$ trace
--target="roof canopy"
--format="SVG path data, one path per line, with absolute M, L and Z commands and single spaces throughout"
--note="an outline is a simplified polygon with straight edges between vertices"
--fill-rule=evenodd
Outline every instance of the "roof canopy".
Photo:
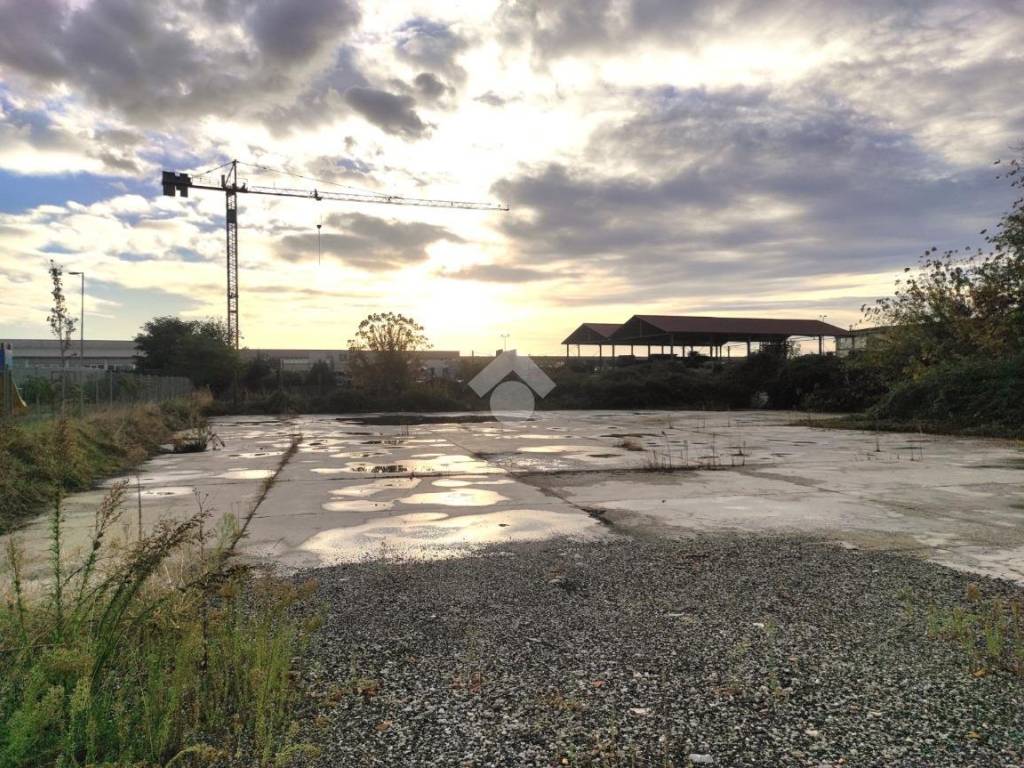
M 741 341 L 778 342 L 792 336 L 817 337 L 821 336 L 834 337 L 849 334 L 843 329 L 818 320 L 685 316 L 634 315 L 608 337 L 607 343 L 709 346 Z
M 564 344 L 600 344 L 607 343 L 611 335 L 621 327 L 621 324 L 613 323 L 583 323 L 561 343 Z

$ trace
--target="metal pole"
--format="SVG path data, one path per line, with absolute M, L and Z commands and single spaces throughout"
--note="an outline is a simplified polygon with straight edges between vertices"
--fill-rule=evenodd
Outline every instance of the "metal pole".
M 84 367 L 84 297 L 85 273 L 81 271 L 80 310 L 80 362 Z

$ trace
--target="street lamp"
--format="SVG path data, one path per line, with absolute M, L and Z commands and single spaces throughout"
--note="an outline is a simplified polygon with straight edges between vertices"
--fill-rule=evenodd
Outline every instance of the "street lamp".
M 84 295 L 85 275 L 84 271 L 69 271 L 68 274 L 73 275 L 80 276 L 81 280 L 80 305 L 80 365 L 84 366 Z
M 510 334 L 506 333 L 500 335 L 503 340 L 503 350 L 507 352 L 507 343 L 510 336 Z

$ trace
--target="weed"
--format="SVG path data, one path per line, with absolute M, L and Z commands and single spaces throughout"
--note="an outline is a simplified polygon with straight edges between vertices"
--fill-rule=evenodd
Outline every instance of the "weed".
M 945 609 L 933 608 L 929 610 L 926 619 L 929 636 L 948 640 L 960 645 L 971 671 L 976 677 L 995 672 L 1008 672 L 1024 679 L 1024 600 L 1005 600 L 999 597 L 985 598 L 977 584 L 971 583 L 967 588 L 965 596 L 966 605 Z
M 232 557 L 255 506 L 242 524 L 226 516 L 210 539 L 205 502 L 198 498 L 198 511 L 187 519 L 162 522 L 136 542 L 116 545 L 108 540 L 125 510 L 126 483 L 115 483 L 95 512 L 91 539 L 76 561 L 65 551 L 62 464 L 75 448 L 69 421 L 59 420 L 46 462 L 59 467 L 51 472 L 49 571 L 37 596 L 27 594 L 22 553 L 14 540 L 8 539 L 5 578 L 0 587 L 8 599 L 0 603 L 0 766 L 7 768 L 42 765 L 188 765 L 233 762 L 262 766 L 283 765 L 309 754 L 306 746 L 293 743 L 292 709 L 298 695 L 296 659 L 316 622 L 295 620 L 290 607 L 309 596 L 313 585 L 296 586 L 233 564 Z

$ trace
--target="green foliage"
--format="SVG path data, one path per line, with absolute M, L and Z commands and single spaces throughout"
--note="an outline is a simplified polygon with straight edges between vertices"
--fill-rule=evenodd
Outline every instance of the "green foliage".
M 949 251 L 939 257 L 934 248 L 925 253 L 917 270 L 907 268 L 893 295 L 863 309 L 868 322 L 886 328 L 859 358 L 862 368 L 873 368 L 876 376 L 889 390 L 866 416 L 895 425 L 914 423 L 928 429 L 993 434 L 1024 434 L 1024 387 L 1021 379 L 1024 356 L 1024 198 L 1018 198 L 998 223 L 994 233 L 982 232 L 990 248 L 989 253 Z M 1024 186 L 1024 169 L 1019 159 L 1014 159 L 1005 175 L 1016 189 Z
M 867 418 L 914 423 L 933 429 L 937 427 L 981 434 L 1024 435 L 1024 354 L 1004 360 L 983 358 L 952 361 L 930 367 L 916 378 L 899 383 L 874 407 L 868 411 Z
M 0 768 L 39 766 L 216 764 L 280 765 L 280 758 L 302 752 L 290 743 L 293 727 L 291 711 L 298 695 L 293 664 L 314 624 L 293 619 L 291 607 L 311 590 L 232 566 L 232 556 L 245 528 L 227 516 L 212 535 L 207 529 L 208 514 L 199 498 L 197 513 L 183 521 L 164 521 L 132 544 L 110 540 L 122 524 L 125 485 L 115 484 L 95 513 L 92 539 L 76 559 L 64 548 L 62 489 L 55 483 L 51 497 L 50 567 L 45 595 L 27 596 L 24 556 L 14 541 L 9 539 L 0 584 L 0 698 Z M 53 465 L 60 465 L 70 458 L 71 442 L 54 445 Z M 57 430 L 71 434 L 67 424 Z
M 906 277 L 899 281 L 894 295 L 863 308 L 867 321 L 889 329 L 870 349 L 869 357 L 893 383 L 921 376 L 931 367 L 969 359 L 998 359 L 1024 354 L 1024 198 L 1018 198 L 999 222 L 993 235 L 983 231 L 990 248 L 989 253 L 949 251 L 938 257 L 934 248 L 925 253 L 917 270 L 905 269 Z M 1021 161 L 1013 160 L 1006 175 L 1017 189 L 1024 185 Z
M 177 430 L 190 426 L 195 418 L 195 410 L 203 403 L 170 401 L 159 406 L 147 405 L 95 413 L 84 417 L 6 424 L 0 431 L 0 533 L 11 529 L 42 506 L 49 498 L 54 482 L 59 481 L 64 492 L 90 489 L 96 480 L 133 465 L 151 454 Z M 56 454 L 64 457 L 59 465 L 52 460 Z
M 857 359 L 847 360 L 831 356 L 806 355 L 783 361 L 766 381 L 766 389 L 771 407 L 783 409 L 798 408 L 802 410 L 829 412 L 848 412 L 859 411 L 875 402 L 886 390 L 877 372 L 873 367 L 861 364 Z
M 134 340 L 139 352 L 136 362 L 141 373 L 182 376 L 188 377 L 196 387 L 208 387 L 216 393 L 224 391 L 232 383 L 237 364 L 237 353 L 232 347 L 224 322 L 212 319 L 187 321 L 169 315 L 148 321 Z
M 360 323 L 354 338 L 349 341 L 350 359 L 350 372 L 355 386 L 391 395 L 404 391 L 409 385 L 412 379 L 414 359 L 412 354 L 413 350 L 430 348 L 430 344 L 421 325 L 411 318 L 397 313 L 387 312 L 371 314 Z
M 37 404 L 51 406 L 57 402 L 58 392 L 50 380 L 44 377 L 39 376 L 35 376 L 28 379 L 19 385 L 19 389 L 22 397 L 25 402 L 32 406 Z

